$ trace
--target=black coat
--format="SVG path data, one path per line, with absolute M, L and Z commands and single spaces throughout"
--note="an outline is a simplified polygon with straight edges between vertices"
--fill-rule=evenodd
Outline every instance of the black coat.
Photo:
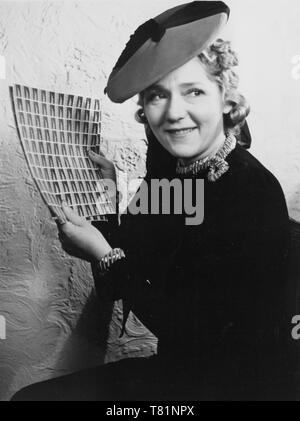
M 286 362 L 285 343 L 286 323 L 285 304 L 286 265 L 289 247 L 289 219 L 283 192 L 276 178 L 246 150 L 238 146 L 227 158 L 230 169 L 217 182 L 208 182 L 205 172 L 196 177 L 204 179 L 204 222 L 197 226 L 187 226 L 184 222 L 185 215 L 122 215 L 120 226 L 108 233 L 110 245 L 124 249 L 127 258 L 114 264 L 109 273 L 100 279 L 97 273 L 97 267 L 92 267 L 99 295 L 107 292 L 112 299 L 124 298 L 124 325 L 129 310 L 133 311 L 139 318 L 159 339 L 158 354 L 164 362 L 184 366 L 186 370 L 207 378 L 214 376 L 213 384 L 223 384 L 222 391 L 229 388 L 234 394 L 243 387 L 246 395 L 257 392 L 261 395 L 281 376 Z M 170 177 L 179 178 L 171 170 Z

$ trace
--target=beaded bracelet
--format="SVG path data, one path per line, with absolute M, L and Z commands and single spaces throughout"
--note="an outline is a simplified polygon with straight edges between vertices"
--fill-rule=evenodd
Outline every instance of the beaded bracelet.
M 99 262 L 100 272 L 103 276 L 104 275 L 116 261 L 120 260 L 123 258 L 125 258 L 125 254 L 123 250 L 119 248 L 114 248 L 99 260 L 98 264 Z

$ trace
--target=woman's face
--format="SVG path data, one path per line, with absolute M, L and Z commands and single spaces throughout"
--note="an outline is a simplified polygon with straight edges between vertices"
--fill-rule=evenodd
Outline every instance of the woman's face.
M 208 78 L 206 71 L 198 57 L 195 57 L 183 66 L 171 72 L 157 83 L 144 91 L 144 111 L 150 127 L 157 139 L 166 150 L 174 156 L 180 158 L 187 163 L 196 159 L 207 156 L 216 151 L 222 144 L 224 140 L 223 113 L 230 111 L 230 107 L 224 103 L 222 92 L 218 84 Z

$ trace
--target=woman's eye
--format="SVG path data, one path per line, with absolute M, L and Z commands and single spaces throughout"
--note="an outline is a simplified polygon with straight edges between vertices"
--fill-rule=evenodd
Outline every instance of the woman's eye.
M 152 93 L 150 92 L 146 97 L 147 102 L 156 102 L 160 100 L 165 98 L 165 94 L 161 92 L 152 92 Z
M 203 93 L 204 95 L 204 91 L 199 89 L 192 89 L 192 90 L 188 92 L 188 94 L 194 97 L 197 97 L 202 95 Z

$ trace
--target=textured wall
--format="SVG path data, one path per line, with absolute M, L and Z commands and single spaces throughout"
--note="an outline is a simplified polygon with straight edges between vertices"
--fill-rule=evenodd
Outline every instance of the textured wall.
M 8 399 L 14 391 L 27 384 L 71 371 L 127 356 L 146 355 L 155 351 L 155 341 L 133 317 L 128 330 L 129 334 L 118 340 L 122 312 L 118 304 L 113 311 L 108 303 L 97 303 L 93 291 L 93 283 L 88 264 L 71 258 L 62 251 L 57 236 L 56 226 L 50 219 L 48 210 L 43 203 L 29 174 L 16 133 L 8 93 L 8 86 L 15 82 L 66 92 L 102 97 L 107 75 L 119 51 L 123 32 L 127 36 L 131 30 L 123 7 L 106 3 L 46 2 L 0 2 L 0 54 L 6 58 L 6 80 L 0 80 L 0 143 L 1 147 L 0 186 L 0 314 L 7 318 L 7 339 L 0 342 L 0 399 Z M 104 106 L 103 121 L 103 134 L 114 138 L 107 143 L 107 155 L 116 162 L 121 173 L 130 169 L 132 177 L 143 174 L 146 143 L 142 139 L 142 128 L 133 121 L 134 103 L 125 110 L 114 108 L 108 103 Z M 138 338 L 142 336 L 147 340 L 143 346 Z
M 18 83 L 82 95 L 102 96 L 108 74 L 129 36 L 139 23 L 180 1 L 113 0 L 105 1 L 62 1 L 0 2 L 0 55 L 6 59 L 6 79 L 0 79 L 0 312 L 7 320 L 7 340 L 0 340 L 0 400 L 8 399 L 14 391 L 27 384 L 88 366 L 133 355 L 147 355 L 155 352 L 155 339 L 133 318 L 127 335 L 119 341 L 117 333 L 120 327 L 121 311 L 119 303 L 113 310 L 108 303 L 96 303 L 92 279 L 87 264 L 66 255 L 60 248 L 55 224 L 51 222 L 48 211 L 37 192 L 26 167 L 15 129 L 8 93 L 9 84 Z M 249 120 L 254 139 L 253 151 L 267 164 L 280 179 L 287 197 L 291 216 L 300 220 L 300 148 L 299 144 L 300 128 L 298 115 L 300 94 L 300 81 L 292 77 L 291 58 L 300 53 L 297 18 L 300 12 L 299 1 L 290 1 L 287 10 L 284 1 L 233 0 L 228 2 L 233 8 L 231 23 L 228 34 L 240 52 L 242 84 L 243 90 L 252 104 L 253 112 Z M 142 128 L 134 122 L 135 100 L 128 101 L 125 105 L 114 105 L 104 98 L 103 136 L 115 139 L 107 143 L 108 155 L 117 162 L 120 170 L 124 170 L 124 156 L 129 151 L 131 175 L 143 174 L 145 145 Z

